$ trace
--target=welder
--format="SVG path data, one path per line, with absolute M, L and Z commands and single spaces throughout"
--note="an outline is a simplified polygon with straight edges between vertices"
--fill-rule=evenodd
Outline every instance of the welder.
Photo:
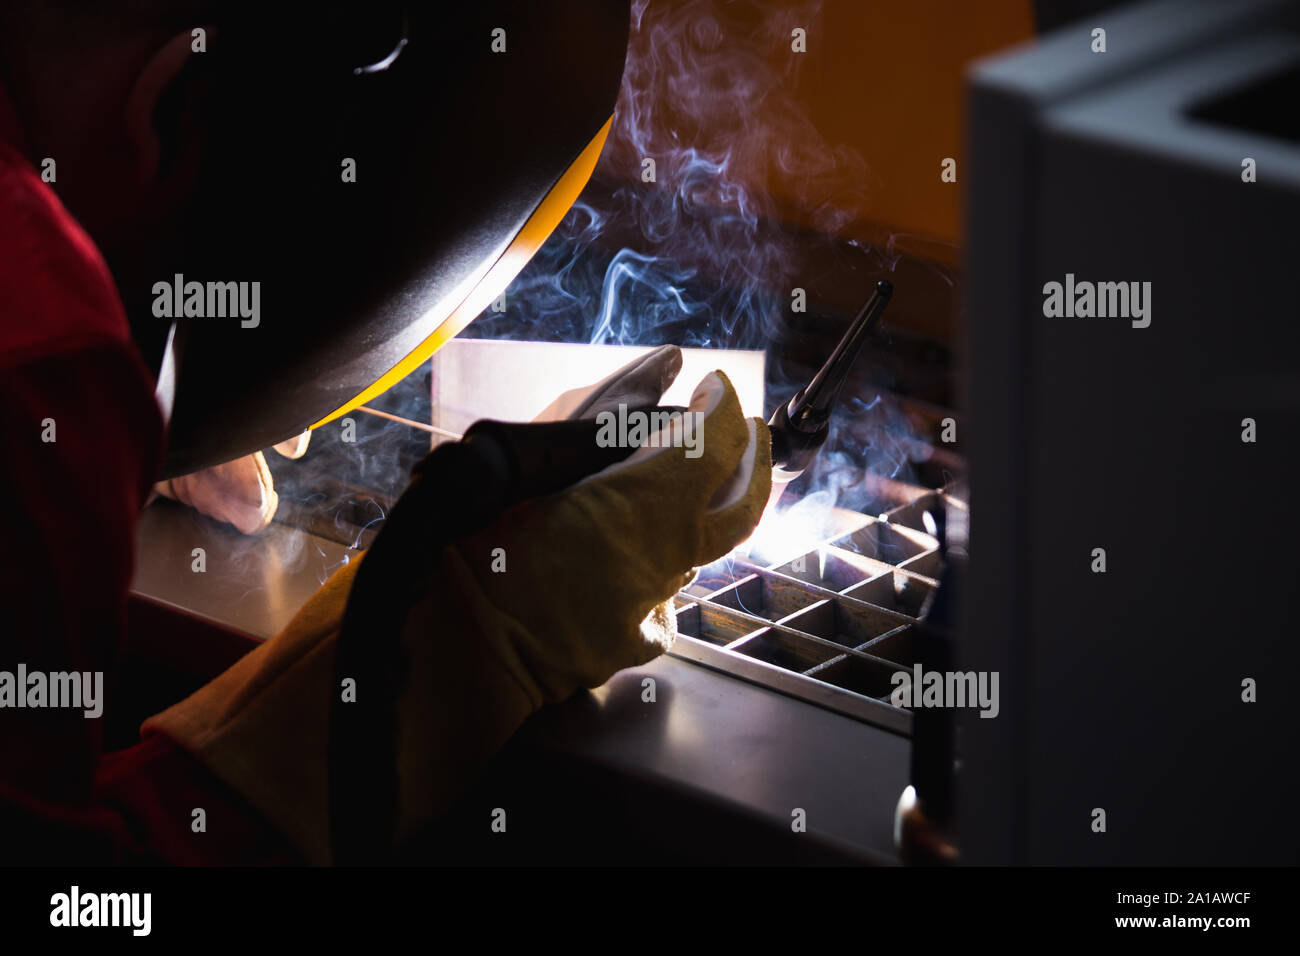
M 167 442 L 165 368 L 127 322 L 134 293 L 172 275 L 173 253 L 218 226 L 195 225 L 195 214 L 241 223 L 250 245 L 261 230 L 261 205 L 207 207 L 194 201 L 214 149 L 228 148 L 240 130 L 209 127 L 205 108 L 222 83 L 195 54 L 203 44 L 220 42 L 223 4 L 164 0 L 11 0 L 0 11 L 0 412 L 2 526 L 0 666 L 22 663 L 27 672 L 112 672 L 122 640 L 137 518 L 164 460 L 182 457 L 183 423 L 173 416 Z M 390 747 L 398 757 L 397 839 L 416 834 L 444 811 L 480 766 L 535 710 L 662 653 L 676 634 L 668 601 L 693 571 L 743 541 L 756 524 L 770 489 L 770 441 L 762 421 L 744 418 L 732 385 L 718 372 L 699 384 L 690 403 L 703 441 L 687 456 L 682 441 L 659 441 L 561 493 L 521 503 L 486 528 L 428 557 L 432 572 L 416 594 L 396 594 L 398 639 L 410 658 L 409 679 L 395 691 Z M 0 837 L 6 862 L 331 862 L 327 758 L 330 709 L 339 693 L 367 694 L 336 674 L 335 647 L 353 579 L 365 565 L 364 555 L 333 576 L 285 629 L 191 696 L 145 722 L 138 745 L 105 754 L 98 722 L 77 709 L 0 710 Z M 262 415 L 208 423 L 188 463 L 208 466 L 288 440 L 306 424 L 283 404 L 304 394 L 265 380 L 250 399 L 238 368 L 226 366 L 232 395 L 210 397 L 213 405 L 260 402 Z M 681 365 L 678 351 L 663 347 L 590 389 L 561 396 L 550 413 L 581 418 L 657 402 Z M 232 333 L 237 344 L 275 341 L 274 296 L 267 292 L 258 329 Z M 317 222 L 276 221 L 279 244 L 317 229 Z M 249 143 L 248 163 L 270 163 L 279 182 L 295 175 Z M 203 350 L 192 350 L 180 378 L 202 377 Z M 230 437 L 267 421 L 268 442 Z M 247 349 L 249 369 L 275 350 L 265 344 Z M 396 54 L 357 74 L 369 83 Z M 336 387 L 335 375 L 320 372 L 319 388 Z M 233 193 L 255 189 L 256 170 Z M 297 350 L 322 362 L 323 347 Z

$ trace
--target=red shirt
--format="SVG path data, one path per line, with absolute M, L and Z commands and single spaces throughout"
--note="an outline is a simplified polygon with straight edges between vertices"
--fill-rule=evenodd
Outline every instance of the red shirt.
M 123 631 L 127 592 L 132 574 L 136 522 L 160 461 L 164 428 L 153 394 L 153 379 L 133 344 L 122 304 L 101 255 L 27 158 L 13 106 L 0 86 L 0 448 L 0 671 L 105 672 L 105 710 L 112 708 L 113 671 Z M 102 753 L 101 719 L 87 719 L 80 709 L 0 708 L 0 862 L 268 862 L 294 859 L 285 842 L 235 794 L 171 741 L 156 736 L 124 751 Z M 205 809 L 209 834 L 191 832 L 192 809 Z

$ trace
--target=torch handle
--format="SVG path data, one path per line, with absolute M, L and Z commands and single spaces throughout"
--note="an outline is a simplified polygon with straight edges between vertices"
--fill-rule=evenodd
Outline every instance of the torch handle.
M 782 484 L 793 481 L 807 468 L 828 436 L 832 411 L 854 362 L 869 340 L 892 296 L 893 286 L 888 280 L 879 280 L 871 297 L 864 305 L 830 356 L 806 387 L 801 390 L 787 403 L 778 407 L 768 422 L 772 438 L 773 481 Z

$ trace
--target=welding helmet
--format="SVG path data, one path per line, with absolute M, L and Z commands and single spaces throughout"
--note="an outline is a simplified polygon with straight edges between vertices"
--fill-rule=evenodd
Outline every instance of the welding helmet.
M 591 174 L 606 137 L 621 79 L 629 28 L 628 0 L 476 0 L 465 3 L 372 0 L 363 3 L 256 4 L 215 23 L 205 115 L 215 119 L 197 176 L 196 200 L 153 282 L 122 291 L 137 338 L 153 347 L 172 406 L 164 474 L 177 475 L 250 453 L 344 414 L 403 378 L 496 299 L 566 213 Z M 164 362 L 159 330 L 173 325 L 150 308 L 171 285 L 181 295 L 190 283 L 243 293 L 243 313 L 180 318 Z

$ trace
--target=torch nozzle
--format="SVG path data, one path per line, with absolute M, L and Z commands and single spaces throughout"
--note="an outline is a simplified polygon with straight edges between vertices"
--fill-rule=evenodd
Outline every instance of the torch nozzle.
M 831 413 L 854 362 L 868 341 L 892 295 L 893 287 L 888 280 L 879 280 L 870 299 L 864 305 L 832 353 L 807 386 L 774 413 L 769 422 L 772 438 L 773 480 L 778 483 L 791 482 L 808 467 L 828 435 Z

